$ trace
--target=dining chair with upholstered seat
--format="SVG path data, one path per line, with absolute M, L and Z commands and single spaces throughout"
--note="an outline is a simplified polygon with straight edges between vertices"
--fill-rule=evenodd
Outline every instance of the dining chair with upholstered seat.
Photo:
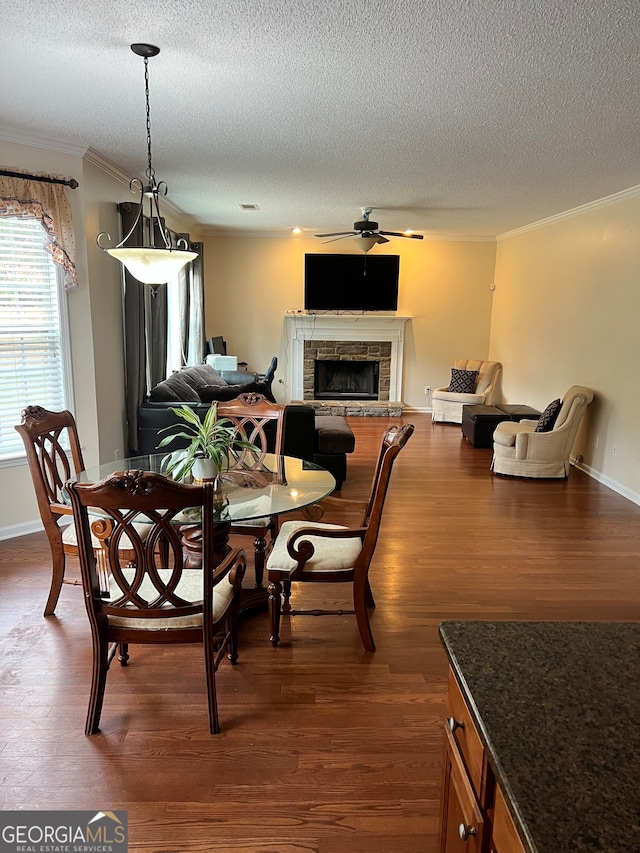
M 44 615 L 49 616 L 54 614 L 64 580 L 66 555 L 78 555 L 77 543 L 74 525 L 61 526 L 60 519 L 73 516 L 71 507 L 63 501 L 62 492 L 65 482 L 73 475 L 85 469 L 74 416 L 70 411 L 51 412 L 39 406 L 29 406 L 23 410 L 21 423 L 15 426 L 23 441 L 37 500 L 40 516 L 49 541 L 52 559 L 52 580 Z
M 87 735 L 98 733 L 109 666 L 118 647 L 126 653 L 120 658 L 123 665 L 128 663 L 128 644 L 166 644 L 199 643 L 203 644 L 208 704 L 210 733 L 220 732 L 217 707 L 215 674 L 226 650 L 231 664 L 237 661 L 237 607 L 245 565 L 244 550 L 231 550 L 220 561 L 215 549 L 215 486 L 213 482 L 185 485 L 153 472 L 129 471 L 115 473 L 94 484 L 71 481 L 67 484 L 78 534 L 79 555 L 86 607 L 91 627 L 93 650 L 92 682 L 85 731 Z M 180 526 L 195 520 L 202 528 L 202 569 L 186 568 Z M 125 538 L 136 555 L 132 566 L 125 560 L 120 544 Z M 97 555 L 93 545 L 94 536 L 100 540 L 102 548 Z
M 355 614 L 363 646 L 367 651 L 375 652 L 375 645 L 370 625 L 368 610 L 375 605 L 368 575 L 378 539 L 384 504 L 395 459 L 415 430 L 412 424 L 388 428 L 383 437 L 369 498 L 366 503 L 329 496 L 319 505 L 320 509 L 333 507 L 348 509 L 358 507 L 365 510 L 360 524 L 354 528 L 320 522 L 290 521 L 282 524 L 267 561 L 269 585 L 270 639 L 274 647 L 279 644 L 281 614 L 291 615 L 304 614 L 322 615 L 350 613 Z M 317 583 L 351 583 L 353 590 L 353 610 L 297 610 L 290 608 L 291 585 L 298 582 Z
M 256 451 L 244 449 L 236 456 L 235 465 L 251 471 L 261 472 L 267 451 L 279 455 L 283 454 L 286 406 L 269 401 L 264 395 L 248 392 L 226 402 L 217 403 L 217 415 L 221 418 L 226 418 L 235 424 L 238 437 L 251 443 L 256 447 Z M 267 536 L 274 541 L 278 531 L 278 516 L 265 515 L 250 520 L 233 522 L 230 533 L 250 536 L 254 538 L 255 585 L 260 588 L 263 582 Z
M 41 519 L 48 538 L 52 557 L 52 580 L 44 615 L 49 616 L 54 614 L 63 583 L 80 586 L 80 582 L 65 582 L 66 556 L 78 556 L 77 536 L 71 506 L 64 502 L 63 489 L 68 479 L 85 469 L 75 418 L 69 410 L 55 412 L 49 411 L 40 406 L 30 406 L 23 410 L 21 423 L 15 426 L 23 441 L 36 496 Z M 122 554 L 132 561 L 134 555 L 126 539 L 121 542 Z M 100 549 L 100 542 L 94 537 L 94 548 Z M 60 521 L 65 518 L 70 522 L 65 526 Z M 143 535 L 146 527 L 140 526 L 140 531 Z

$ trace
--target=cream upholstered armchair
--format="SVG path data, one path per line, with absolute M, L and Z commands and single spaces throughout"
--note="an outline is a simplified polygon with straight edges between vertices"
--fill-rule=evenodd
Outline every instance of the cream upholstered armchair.
M 551 429 L 547 431 L 535 431 L 541 428 L 541 422 L 553 404 L 548 407 L 539 420 L 506 421 L 498 424 L 493 436 L 494 448 L 492 468 L 495 473 L 516 476 L 542 478 L 566 478 L 570 469 L 570 455 L 581 420 L 594 395 L 592 390 L 581 386 L 572 386 L 564 396 Z
M 501 366 L 500 362 L 462 359 L 455 359 L 452 374 L 452 380 L 449 386 L 435 389 L 432 395 L 432 422 L 443 422 L 462 423 L 462 405 L 492 405 L 497 395 L 497 389 Z M 465 378 L 455 371 L 477 371 L 477 377 L 470 387 L 475 386 L 472 392 L 463 392 L 452 390 L 456 384 L 456 379 Z

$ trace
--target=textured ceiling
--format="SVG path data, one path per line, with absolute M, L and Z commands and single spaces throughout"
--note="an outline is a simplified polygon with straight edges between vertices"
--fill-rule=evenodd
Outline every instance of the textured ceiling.
M 153 160 L 158 178 L 168 182 L 170 202 L 196 221 L 223 231 L 253 230 L 277 231 L 299 226 L 314 232 L 344 230 L 360 217 L 360 206 L 372 206 L 382 229 L 413 228 L 432 235 L 490 237 L 640 184 L 640 0 L 393 0 L 231 0 L 84 1 L 2 0 L 3 47 L 0 56 L 0 138 L 30 134 L 92 148 L 131 175 L 143 175 L 146 163 L 143 61 L 129 50 L 133 41 L 156 43 L 162 52 L 149 62 Z M 240 204 L 258 204 L 260 211 L 244 212 Z

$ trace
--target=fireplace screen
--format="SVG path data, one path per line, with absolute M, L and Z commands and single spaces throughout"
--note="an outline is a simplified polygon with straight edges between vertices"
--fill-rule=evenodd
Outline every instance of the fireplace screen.
M 316 360 L 314 364 L 314 398 L 320 400 L 354 399 L 378 400 L 379 388 L 379 361 Z

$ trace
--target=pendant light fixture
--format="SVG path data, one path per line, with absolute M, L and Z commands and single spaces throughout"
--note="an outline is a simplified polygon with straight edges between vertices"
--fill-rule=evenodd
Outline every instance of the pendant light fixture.
M 149 96 L 148 60 L 160 52 L 158 47 L 142 43 L 131 44 L 131 49 L 135 54 L 144 58 L 145 72 L 146 122 L 148 164 L 146 172 L 147 184 L 136 178 L 130 182 L 130 189 L 140 192 L 140 201 L 136 218 L 127 235 L 112 249 L 101 244 L 101 238 L 106 237 L 110 242 L 111 236 L 103 231 L 97 238 L 98 247 L 121 262 L 133 277 L 145 284 L 158 285 L 170 281 L 184 265 L 197 257 L 197 253 L 188 250 L 188 243 L 182 237 L 174 248 L 171 243 L 171 237 L 160 216 L 159 197 L 167 194 L 167 184 L 163 181 L 157 182 L 152 163 Z M 148 204 L 148 214 L 145 225 L 147 239 L 141 241 L 147 244 L 136 247 L 124 247 L 129 238 L 136 228 L 143 214 L 145 198 Z M 161 245 L 156 247 L 156 239 Z

